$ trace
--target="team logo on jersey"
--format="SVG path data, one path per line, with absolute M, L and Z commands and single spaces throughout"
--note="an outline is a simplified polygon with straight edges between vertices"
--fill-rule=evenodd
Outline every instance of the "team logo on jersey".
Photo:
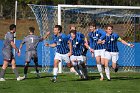
M 96 34 L 96 36 L 99 36 L 99 34 Z
M 112 41 L 115 39 L 111 38 L 111 42 Z
M 76 46 L 78 43 L 80 42 L 76 42 Z
M 59 39 L 59 43 L 60 42 L 63 40 Z

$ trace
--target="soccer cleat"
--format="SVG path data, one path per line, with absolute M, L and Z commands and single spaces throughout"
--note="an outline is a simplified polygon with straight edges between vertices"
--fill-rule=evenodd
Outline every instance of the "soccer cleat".
M 17 81 L 20 81 L 25 79 L 25 77 L 20 77 L 20 75 L 17 79 Z
M 111 81 L 111 79 L 107 79 L 107 81 Z
M 113 70 L 116 72 L 118 72 L 119 65 L 116 63 L 116 68 Z
M 51 78 L 51 81 L 54 83 L 56 83 L 56 78 Z
M 42 77 L 38 74 L 40 73 L 37 73 L 37 78 L 38 78 Z
M 0 78 L 0 81 L 7 81 L 3 78 Z

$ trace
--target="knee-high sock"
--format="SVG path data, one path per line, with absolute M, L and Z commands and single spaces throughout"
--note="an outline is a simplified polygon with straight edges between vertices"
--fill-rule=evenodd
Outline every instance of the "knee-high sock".
M 109 67 L 105 67 L 105 72 L 108 79 L 110 79 L 110 72 Z
M 97 67 L 101 77 L 103 78 L 102 68 L 101 64 L 97 64 Z
M 0 78 L 4 78 L 4 77 L 6 70 L 4 69 L 2 69 L 0 74 Z
M 17 79 L 19 76 L 19 74 L 16 68 L 14 68 L 13 71 L 15 74 Z
M 56 78 L 58 73 L 58 68 L 53 68 L 53 72 L 54 78 Z

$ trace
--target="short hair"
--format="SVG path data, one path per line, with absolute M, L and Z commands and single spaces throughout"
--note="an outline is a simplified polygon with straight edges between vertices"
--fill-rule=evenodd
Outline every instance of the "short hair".
M 90 26 L 96 27 L 96 24 L 94 23 L 89 23 L 89 27 Z
M 17 27 L 16 26 L 15 24 L 11 24 L 9 27 L 10 30 L 12 30 Z
M 105 30 L 106 29 L 109 27 L 111 27 L 113 30 L 113 25 L 109 24 L 105 26 Z
M 77 31 L 75 30 L 71 30 L 70 33 L 71 35 L 71 33 L 76 34 Z
M 58 29 L 60 32 L 61 34 L 62 30 L 62 26 L 60 25 L 55 25 L 54 29 L 55 28 L 59 28 Z
M 32 33 L 34 33 L 35 28 L 33 27 L 29 27 L 29 31 Z

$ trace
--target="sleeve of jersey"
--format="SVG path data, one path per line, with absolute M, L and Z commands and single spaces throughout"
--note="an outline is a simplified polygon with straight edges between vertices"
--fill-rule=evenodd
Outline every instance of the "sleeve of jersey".
M 9 39 L 10 41 L 14 41 L 14 35 L 9 35 Z
M 93 47 L 93 38 L 91 37 L 91 33 L 88 34 L 89 40 L 89 45 L 92 49 Z
M 104 40 L 106 35 L 106 32 L 104 30 L 100 30 L 101 37 L 99 38 L 102 40 Z
M 26 40 L 26 36 L 22 41 L 21 44 L 24 44 Z
M 118 34 L 115 34 L 115 36 L 117 39 L 117 40 L 121 41 L 122 40 L 121 37 L 120 38 Z

